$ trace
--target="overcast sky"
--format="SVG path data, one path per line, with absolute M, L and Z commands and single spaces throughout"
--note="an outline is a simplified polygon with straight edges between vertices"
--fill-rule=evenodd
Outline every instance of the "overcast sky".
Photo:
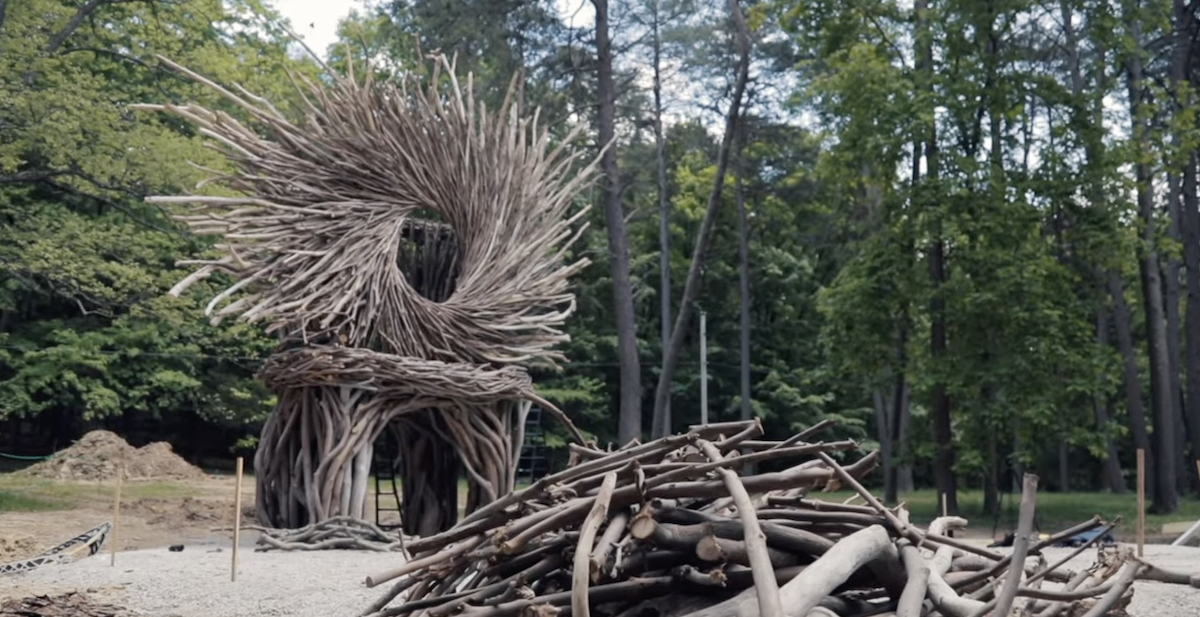
M 324 55 L 329 45 L 335 42 L 338 21 L 348 15 L 352 9 L 364 6 L 364 0 L 268 0 L 291 24 L 296 34 L 304 38 L 305 43 L 316 53 Z M 592 7 L 589 0 L 556 0 L 556 4 L 564 17 L 577 25 L 590 24 L 592 19 Z

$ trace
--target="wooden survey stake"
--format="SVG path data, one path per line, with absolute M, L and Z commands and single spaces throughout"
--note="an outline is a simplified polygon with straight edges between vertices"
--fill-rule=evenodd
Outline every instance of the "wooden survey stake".
M 125 466 L 123 462 L 119 471 L 116 491 L 114 503 L 113 522 L 111 532 L 110 559 L 110 567 L 115 565 L 115 560 L 117 549 L 118 535 L 118 531 L 120 520 L 120 509 L 124 476 L 125 476 Z
M 1137 553 L 1139 558 L 1144 556 L 1145 522 L 1145 453 L 1144 449 L 1137 449 L 1137 503 L 1138 513 L 1137 526 L 1138 546 Z
M 236 582 L 239 542 L 240 544 L 240 523 L 242 484 L 243 472 L 243 458 L 239 456 L 236 460 L 236 469 L 235 492 L 233 520 L 233 540 L 231 574 L 231 582 Z

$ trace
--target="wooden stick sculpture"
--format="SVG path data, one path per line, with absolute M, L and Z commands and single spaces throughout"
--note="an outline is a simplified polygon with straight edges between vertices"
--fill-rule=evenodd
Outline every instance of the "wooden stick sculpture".
M 494 111 L 475 101 L 469 78 L 463 92 L 447 59 L 438 57 L 424 85 L 412 76 L 396 84 L 334 76 L 330 87 L 308 83 L 304 124 L 293 124 L 269 102 L 238 87 L 238 94 L 163 58 L 161 62 L 222 94 L 253 121 L 250 127 L 221 112 L 190 105 L 142 105 L 138 108 L 174 113 L 199 126 L 236 170 L 215 180 L 244 196 L 159 196 L 148 201 L 161 204 L 195 204 L 195 213 L 181 217 L 195 234 L 223 236 L 222 259 L 186 263 L 200 267 L 172 290 L 173 295 L 217 271 L 231 275 L 237 282 L 212 299 L 206 310 L 216 321 L 235 314 L 245 321 L 264 322 L 283 342 L 259 374 L 278 394 L 278 405 L 265 426 L 255 460 L 258 511 L 263 524 L 292 529 L 338 516 L 365 518 L 373 443 L 384 430 L 395 430 L 401 445 L 405 529 L 424 536 L 449 528 L 457 518 L 457 484 L 462 471 L 469 478 L 468 513 L 512 490 L 524 416 L 532 402 L 556 414 L 582 440 L 559 410 L 536 394 L 526 368 L 555 365 L 563 356 L 553 348 L 568 337 L 559 329 L 575 307 L 567 280 L 587 265 L 586 258 L 568 262 L 567 251 L 584 229 L 574 197 L 594 177 L 595 161 L 580 166 L 570 147 L 579 129 L 551 148 L 552 137 L 533 118 L 520 118 L 510 99 Z
M 804 434 L 785 441 L 761 440 L 762 424 L 751 422 L 695 426 L 687 432 L 609 452 L 574 447 L 577 463 L 475 512 L 446 532 L 408 542 L 411 559 L 365 579 L 382 593 L 360 611 L 361 617 L 507 617 L 552 615 L 710 617 L 867 617 L 882 616 L 1009 617 L 1122 616 L 1138 579 L 1200 587 L 1200 575 L 1162 569 L 1136 557 L 1128 546 L 1097 546 L 1113 526 L 1097 517 L 1045 538 L 1031 537 L 1036 480 L 1026 475 L 1020 520 L 1021 549 L 1002 553 L 947 534 L 968 524 L 961 517 L 938 517 L 926 529 L 911 523 L 905 507 L 886 508 L 859 481 L 877 466 L 877 453 L 861 455 L 852 441 L 806 442 Z M 1096 528 L 1100 530 L 1070 554 L 1052 562 L 1044 551 Z M 852 489 L 867 505 L 820 500 L 818 491 Z M 740 473 L 750 466 L 775 466 L 781 471 Z M 841 451 L 857 460 L 845 466 L 833 457 Z M 1096 555 L 1090 566 L 1074 558 L 1085 551 Z

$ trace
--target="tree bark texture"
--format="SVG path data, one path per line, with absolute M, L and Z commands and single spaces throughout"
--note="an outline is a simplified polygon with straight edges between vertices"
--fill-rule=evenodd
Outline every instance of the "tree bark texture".
M 1186 371 L 1183 415 L 1185 419 L 1191 444 L 1191 460 L 1200 460 L 1200 213 L 1197 191 L 1197 151 L 1181 154 L 1181 163 L 1177 219 L 1179 224 L 1185 266 L 1187 299 L 1185 332 L 1186 350 Z M 1192 43 L 1196 32 L 1195 19 L 1185 0 L 1174 0 L 1174 45 L 1171 70 L 1171 83 L 1176 99 L 1176 109 L 1186 109 L 1195 102 L 1186 98 L 1183 86 L 1188 82 L 1190 64 L 1195 62 L 1193 57 L 1197 46 Z M 1177 146 L 1182 136 L 1174 135 Z M 1200 80 L 1192 79 L 1192 88 Z M 1185 472 L 1181 476 L 1188 477 L 1192 474 Z M 1192 469 L 1190 463 L 1182 469 Z
M 1151 385 L 1151 397 L 1154 414 L 1154 448 L 1150 453 L 1155 462 L 1156 470 L 1153 486 L 1153 505 L 1156 512 L 1165 514 L 1175 511 L 1178 505 L 1175 466 L 1176 459 L 1175 426 L 1169 375 L 1170 367 L 1167 337 L 1166 311 L 1163 305 L 1163 287 L 1156 241 L 1155 209 L 1152 183 L 1153 175 L 1150 165 L 1145 159 L 1149 149 L 1149 134 L 1143 114 L 1147 113 L 1143 100 L 1143 63 L 1138 51 L 1130 55 L 1127 63 L 1129 96 L 1131 101 L 1132 131 L 1137 159 L 1134 164 L 1135 177 L 1137 184 L 1137 200 L 1144 231 L 1139 260 L 1147 332 Z M 1130 21 L 1131 34 L 1135 41 L 1140 41 L 1141 27 L 1139 20 L 1135 18 Z
M 739 275 L 740 317 L 740 352 L 741 420 L 750 420 L 752 416 L 751 395 L 751 331 L 750 306 L 751 302 L 750 285 L 749 228 L 743 186 L 744 163 L 742 153 L 745 141 L 745 128 L 744 124 L 738 128 L 744 135 L 738 142 L 738 150 L 735 188 L 739 222 Z
M 664 133 L 662 120 L 664 111 L 662 100 L 661 55 L 662 42 L 660 30 L 661 15 L 659 1 L 655 0 L 652 5 L 653 15 L 652 31 L 653 59 L 653 88 L 655 123 L 655 136 L 659 215 L 660 277 L 661 352 L 664 356 L 671 340 L 672 314 L 671 290 L 670 208 Z M 669 418 L 671 414 L 670 398 L 664 406 L 664 415 Z
M 937 452 L 934 473 L 937 492 L 945 497 L 948 513 L 956 514 L 958 510 L 954 469 L 955 462 L 951 418 L 951 403 L 945 382 L 939 380 L 933 387 L 931 404 Z M 933 238 L 929 251 L 929 273 L 934 289 L 930 307 L 932 321 L 930 335 L 931 352 L 935 365 L 941 361 L 946 352 L 946 310 L 943 286 L 946 280 L 945 247 L 940 223 L 935 213 L 932 234 Z M 929 0 L 918 0 L 913 4 L 917 15 L 917 55 L 918 77 L 927 93 L 932 93 L 933 81 L 933 46 L 928 14 Z M 925 129 L 923 150 L 926 166 L 925 183 L 935 182 L 939 175 L 939 153 L 936 124 L 931 123 Z
M 593 0 L 596 27 L 598 87 L 600 100 L 598 118 L 598 135 L 601 146 L 606 148 L 601 161 L 601 167 L 606 180 L 604 184 L 605 213 L 607 226 L 613 281 L 614 314 L 616 322 L 620 384 L 618 433 L 621 444 L 641 436 L 642 416 L 641 400 L 642 396 L 640 361 L 637 346 L 637 334 L 624 210 L 622 206 L 620 182 L 615 140 L 615 114 L 616 96 L 613 69 L 612 43 L 609 32 L 608 0 Z
M 1104 462 L 1104 483 L 1108 490 L 1115 494 L 1126 494 L 1128 490 L 1123 474 L 1118 451 L 1112 437 L 1110 425 L 1113 415 L 1111 410 L 1112 402 L 1110 397 L 1097 395 L 1094 401 L 1097 430 L 1104 435 L 1106 458 Z M 1109 346 L 1109 319 L 1107 311 L 1102 308 L 1097 312 L 1097 343 L 1103 350 Z

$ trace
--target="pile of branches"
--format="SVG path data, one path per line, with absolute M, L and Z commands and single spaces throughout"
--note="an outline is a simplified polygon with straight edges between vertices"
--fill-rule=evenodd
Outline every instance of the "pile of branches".
M 1037 543 L 1031 543 L 1036 477 L 1028 475 L 1015 549 L 1007 556 L 954 538 L 950 532 L 967 524 L 961 517 L 938 518 L 926 529 L 911 523 L 904 505 L 887 509 L 858 481 L 877 466 L 876 452 L 843 466 L 833 456 L 859 449 L 853 441 L 809 442 L 810 437 L 831 425 L 825 422 L 782 442 L 761 440 L 761 425 L 757 421 L 692 427 L 687 433 L 607 452 L 574 446 L 572 466 L 475 512 L 447 532 L 408 542 L 409 562 L 366 580 L 368 587 L 395 581 L 363 614 L 371 617 L 462 614 L 478 617 L 573 615 L 689 615 L 696 617 L 862 616 L 890 614 L 919 617 L 934 611 L 946 617 L 1007 616 L 1015 610 L 1044 617 L 1116 615 L 1131 600 L 1131 584 L 1140 577 L 1195 585 L 1198 579 L 1152 567 L 1126 551 L 1099 549 L 1102 558 L 1089 569 L 1071 573 L 1062 566 L 1094 544 L 1093 540 L 1057 563 L 1046 563 L 1040 550 L 1095 528 L 1113 528 L 1098 517 Z M 812 491 L 852 488 L 863 503 L 840 503 L 812 498 Z M 751 465 L 792 463 L 779 472 L 738 474 Z
M 404 537 L 400 532 L 389 533 L 370 522 L 346 516 L 338 516 L 297 529 L 277 529 L 255 526 L 243 527 L 248 530 L 260 532 L 257 544 L 256 552 L 266 552 L 272 550 L 295 551 L 305 551 L 335 549 L 348 549 L 378 551 L 404 551 Z

